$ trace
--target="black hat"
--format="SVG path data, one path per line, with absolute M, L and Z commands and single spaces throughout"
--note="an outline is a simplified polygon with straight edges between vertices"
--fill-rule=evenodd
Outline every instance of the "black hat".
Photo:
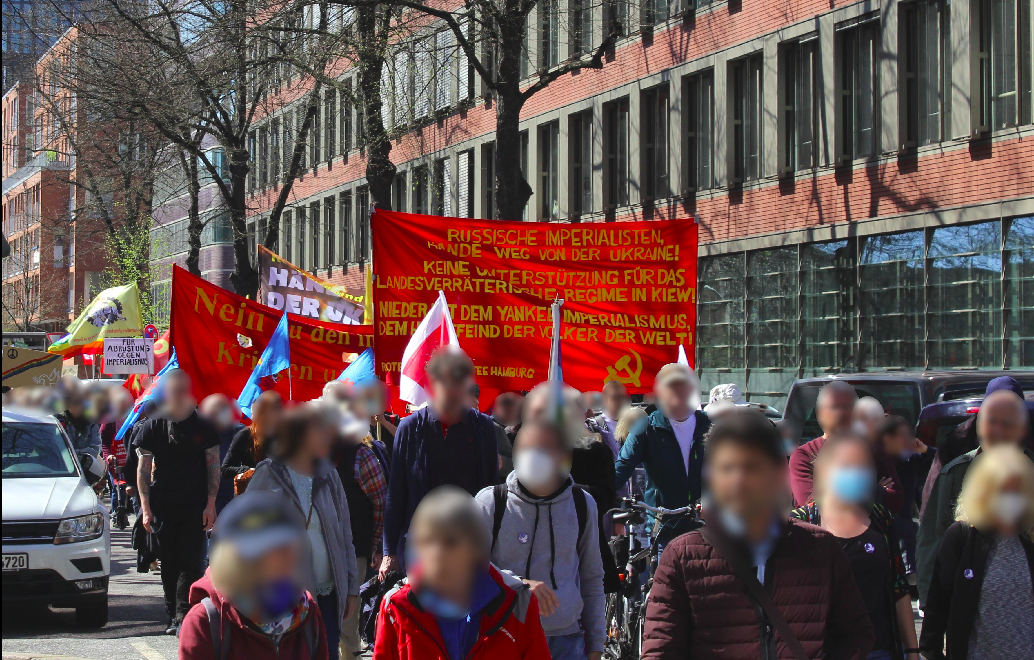
M 301 541 L 305 533 L 304 522 L 299 511 L 289 500 L 286 495 L 260 490 L 253 491 L 249 490 L 229 502 L 219 515 L 212 533 L 213 544 L 228 542 L 233 544 L 243 559 L 254 559 L 275 548 Z

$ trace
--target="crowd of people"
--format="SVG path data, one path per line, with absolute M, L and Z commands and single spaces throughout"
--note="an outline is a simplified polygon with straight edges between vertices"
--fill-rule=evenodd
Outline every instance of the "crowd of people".
M 133 402 L 120 388 L 88 389 L 66 381 L 60 420 L 77 451 L 97 456 L 126 481 L 138 514 L 134 538 L 141 571 L 159 564 L 170 633 L 179 635 L 181 659 L 348 658 L 364 653 L 363 634 L 372 635 L 375 660 L 545 659 L 600 660 L 612 635 L 607 604 L 625 575 L 607 541 L 632 531 L 611 518 L 638 473 L 645 476 L 636 492 L 647 505 L 669 509 L 699 504 L 700 514 L 663 522 L 642 634 L 642 658 L 776 658 L 844 660 L 974 660 L 1034 657 L 1034 427 L 1019 384 L 1008 376 L 991 381 L 978 412 L 934 449 L 916 439 L 912 423 L 840 380 L 831 380 L 818 394 L 814 415 L 823 435 L 800 443 L 783 421 L 775 423 L 728 385 L 704 407 L 695 371 L 678 362 L 659 369 L 649 401 L 635 406 L 624 384 L 610 380 L 594 400 L 552 383 L 498 396 L 489 415 L 480 412 L 473 362 L 459 348 L 436 350 L 426 365 L 431 402 L 401 420 L 387 412 L 384 384 L 329 383 L 318 401 L 290 404 L 272 390 L 259 396 L 247 421 L 234 400 L 219 393 L 195 402 L 190 375 L 173 369 L 159 380 L 153 404 L 122 442 L 115 437 Z M 917 636 L 914 601 L 925 615 Z

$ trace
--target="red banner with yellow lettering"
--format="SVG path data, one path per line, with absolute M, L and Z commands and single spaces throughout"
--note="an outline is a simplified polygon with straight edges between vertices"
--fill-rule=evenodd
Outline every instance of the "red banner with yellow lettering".
M 282 312 L 230 292 L 200 278 L 179 267 L 174 267 L 172 280 L 170 337 L 181 368 L 193 376 L 194 396 L 199 399 L 216 392 L 237 398 L 281 318 Z M 276 388 L 285 398 L 302 401 L 319 397 L 326 382 L 335 380 L 356 355 L 372 344 L 372 327 L 317 321 L 289 314 L 291 376 L 278 378 Z
M 372 218 L 376 355 L 378 372 L 395 382 L 407 341 L 442 289 L 446 295 L 460 344 L 476 363 L 478 384 L 490 391 L 528 389 L 547 378 L 551 332 L 550 303 L 556 298 L 563 299 L 562 346 L 564 381 L 583 391 L 599 391 L 606 380 L 620 380 L 633 392 L 649 392 L 657 369 L 676 360 L 680 343 L 692 357 L 696 322 L 697 225 L 693 219 L 579 224 L 509 222 L 416 215 L 376 209 Z

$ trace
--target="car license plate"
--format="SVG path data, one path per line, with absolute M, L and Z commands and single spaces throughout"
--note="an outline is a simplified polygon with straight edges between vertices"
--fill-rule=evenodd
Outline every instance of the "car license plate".
M 2 571 L 11 571 L 28 570 L 28 553 L 4 553 L 2 556 Z

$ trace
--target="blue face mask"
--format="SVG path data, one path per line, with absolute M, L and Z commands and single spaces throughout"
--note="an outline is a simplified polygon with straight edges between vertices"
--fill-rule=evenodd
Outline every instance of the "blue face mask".
M 274 621 L 283 617 L 298 605 L 302 595 L 302 587 L 289 577 L 267 583 L 259 586 L 255 593 L 254 602 L 258 615 L 262 621 Z
M 875 471 L 870 468 L 850 467 L 837 468 L 831 473 L 830 488 L 833 494 L 844 501 L 855 504 L 871 503 L 876 479 Z
M 421 589 L 417 595 L 417 599 L 421 606 L 427 611 L 438 618 L 450 620 L 459 620 L 467 617 L 469 613 L 466 608 L 459 605 L 447 599 L 441 597 L 429 589 Z

